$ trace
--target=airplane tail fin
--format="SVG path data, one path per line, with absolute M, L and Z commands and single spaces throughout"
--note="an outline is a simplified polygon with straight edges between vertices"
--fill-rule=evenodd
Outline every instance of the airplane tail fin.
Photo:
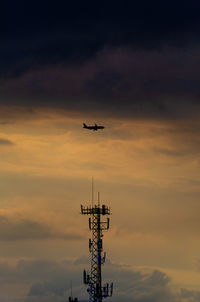
M 83 124 L 83 128 L 87 128 L 87 126 L 84 122 Z

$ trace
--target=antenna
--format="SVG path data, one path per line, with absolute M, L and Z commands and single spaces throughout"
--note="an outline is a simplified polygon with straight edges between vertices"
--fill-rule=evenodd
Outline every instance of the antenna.
M 112 296 L 113 289 L 113 285 L 107 283 L 102 285 L 102 276 L 101 267 L 105 261 L 106 255 L 103 251 L 103 231 L 109 230 L 109 218 L 103 220 L 101 216 L 111 215 L 110 208 L 105 205 L 100 206 L 100 194 L 98 191 L 98 205 L 93 205 L 89 207 L 85 207 L 81 205 L 81 214 L 86 215 L 90 215 L 89 220 L 89 228 L 92 232 L 91 240 L 89 238 L 89 250 L 91 254 L 91 263 L 90 274 L 84 269 L 83 276 L 83 282 L 88 286 L 87 290 L 89 294 L 89 302 L 101 302 L 104 298 Z
M 73 300 L 72 287 L 72 279 L 70 282 L 71 295 L 71 296 Z
M 78 302 L 78 299 L 77 298 L 73 298 L 72 287 L 72 280 L 70 280 L 70 291 L 71 295 L 69 297 L 68 301 L 71 302 Z
M 93 208 L 94 196 L 94 184 L 93 175 L 92 177 L 92 206 Z

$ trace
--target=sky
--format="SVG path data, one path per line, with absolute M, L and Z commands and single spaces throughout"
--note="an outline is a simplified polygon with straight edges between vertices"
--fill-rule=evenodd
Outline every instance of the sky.
M 88 295 L 82 281 L 82 270 L 90 267 L 88 244 L 89 233 L 87 217 L 80 216 L 80 204 L 87 206 L 91 203 L 92 176 L 94 180 L 95 201 L 100 191 L 101 201 L 112 208 L 110 230 L 104 235 L 104 248 L 107 253 L 107 260 L 103 268 L 103 280 L 114 283 L 114 293 L 109 302 L 200 302 L 200 224 L 199 220 L 200 206 L 200 67 L 200 21 L 199 17 L 200 5 L 198 1 L 111 1 L 26 1 L 7 0 L 1 2 L 0 35 L 0 233 L 0 302 L 63 302 L 68 299 L 71 279 L 73 284 L 73 293 L 82 301 L 87 301 Z M 90 125 L 95 123 L 106 126 L 104 130 L 94 132 L 82 128 L 82 122 Z

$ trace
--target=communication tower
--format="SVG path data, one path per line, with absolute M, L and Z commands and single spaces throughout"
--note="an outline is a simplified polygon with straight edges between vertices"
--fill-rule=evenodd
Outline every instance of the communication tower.
M 72 287 L 72 282 L 71 280 L 70 285 L 71 295 L 69 296 L 68 301 L 69 302 L 78 302 L 78 298 L 73 298 Z
M 83 207 L 81 204 L 81 214 L 86 215 L 90 215 L 89 220 L 89 228 L 92 233 L 91 239 L 89 239 L 89 250 L 91 254 L 91 268 L 89 273 L 84 270 L 83 277 L 83 282 L 88 286 L 87 290 L 89 294 L 89 302 L 102 302 L 103 298 L 111 297 L 113 292 L 113 283 L 109 284 L 107 283 L 102 285 L 102 278 L 101 267 L 105 262 L 106 256 L 106 252 L 103 253 L 103 243 L 102 239 L 103 235 L 103 231 L 109 230 L 109 222 L 110 222 L 109 218 L 105 219 L 102 219 L 102 216 L 106 216 L 111 215 L 110 209 L 105 205 L 100 205 L 100 197 L 98 192 L 98 205 L 93 205 L 93 197 L 92 200 L 92 206 L 88 207 Z

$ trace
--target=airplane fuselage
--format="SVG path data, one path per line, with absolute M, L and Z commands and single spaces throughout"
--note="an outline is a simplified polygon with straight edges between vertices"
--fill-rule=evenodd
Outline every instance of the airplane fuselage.
M 102 126 L 99 126 L 95 124 L 94 126 L 87 126 L 87 125 L 83 123 L 83 128 L 86 129 L 96 131 L 100 129 L 104 129 L 106 127 Z

